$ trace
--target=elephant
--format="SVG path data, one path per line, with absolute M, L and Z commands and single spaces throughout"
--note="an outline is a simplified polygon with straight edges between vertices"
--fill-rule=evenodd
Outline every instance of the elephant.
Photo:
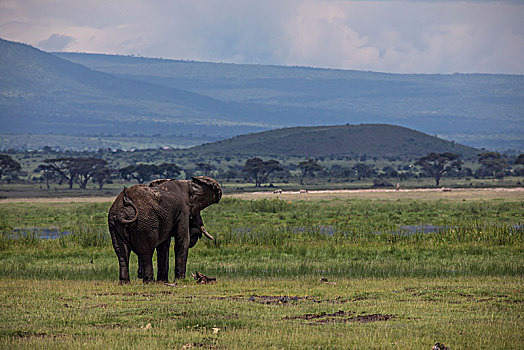
M 119 261 L 119 283 L 129 283 L 129 256 L 131 251 L 135 252 L 138 256 L 143 268 L 143 282 L 149 282 L 153 280 L 152 254 L 156 248 L 161 250 L 156 254 L 163 259 L 168 255 L 164 252 L 170 248 L 167 242 L 173 236 L 175 240 L 175 280 L 185 278 L 188 250 L 191 243 L 190 230 L 190 219 L 197 217 L 202 210 L 211 205 L 219 202 L 222 196 L 222 191 L 218 182 L 210 177 L 198 176 L 188 180 L 172 180 L 166 179 L 154 181 L 150 186 L 142 185 L 136 185 L 124 190 L 117 196 L 108 213 L 108 224 L 114 249 Z M 159 270 L 164 269 L 168 261 L 161 261 Z M 160 275 L 163 280 L 168 277 Z
M 169 249 L 171 241 L 171 236 L 167 240 L 156 247 L 157 251 L 157 281 L 161 281 L 168 282 L 169 262 Z M 209 239 L 214 240 L 214 238 L 206 231 L 200 212 L 195 216 L 190 219 L 189 225 L 190 233 L 190 243 L 189 248 L 192 248 L 204 234 Z M 172 181 L 169 179 L 158 179 L 152 181 L 149 185 L 149 187 L 156 187 L 168 181 Z M 138 261 L 139 266 L 137 272 L 138 278 L 143 278 L 143 271 L 140 258 Z
M 168 282 L 169 262 L 169 249 L 171 241 L 171 236 L 165 242 L 156 247 L 157 251 L 157 281 L 161 281 Z M 211 240 L 215 240 L 207 231 L 204 226 L 203 220 L 199 212 L 197 215 L 190 219 L 189 225 L 190 235 L 190 241 L 189 248 L 192 248 L 203 235 Z M 141 261 L 139 258 L 138 263 L 139 267 L 137 272 L 138 278 L 143 278 L 143 271 Z

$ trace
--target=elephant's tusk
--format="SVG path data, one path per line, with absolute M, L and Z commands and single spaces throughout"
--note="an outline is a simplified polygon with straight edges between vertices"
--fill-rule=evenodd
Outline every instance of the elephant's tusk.
M 207 232 L 207 231 L 204 226 L 201 226 L 200 228 L 202 232 L 208 239 L 213 240 L 215 239 Z

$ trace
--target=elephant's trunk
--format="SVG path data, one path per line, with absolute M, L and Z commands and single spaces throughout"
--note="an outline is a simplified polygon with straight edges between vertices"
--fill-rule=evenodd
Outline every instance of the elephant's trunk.
M 201 226 L 200 228 L 202 232 L 208 239 L 213 240 L 215 239 L 207 232 L 207 231 L 204 226 Z

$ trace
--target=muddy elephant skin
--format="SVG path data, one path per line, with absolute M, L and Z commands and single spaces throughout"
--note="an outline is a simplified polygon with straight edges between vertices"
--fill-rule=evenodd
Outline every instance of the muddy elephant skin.
M 124 190 L 118 195 L 109 211 L 108 218 L 109 229 L 114 249 L 119 261 L 119 278 L 121 283 L 129 283 L 129 257 L 131 250 L 137 254 L 143 268 L 143 282 L 153 281 L 153 273 L 152 258 L 155 248 L 169 249 L 169 243 L 165 243 L 173 236 L 175 240 L 175 279 L 185 278 L 188 249 L 191 243 L 190 230 L 190 220 L 200 214 L 200 211 L 211 205 L 220 201 L 222 194 L 221 188 L 217 181 L 208 177 L 201 176 L 186 180 L 160 180 L 149 185 L 136 185 Z M 167 256 L 164 252 L 158 251 L 156 255 Z M 159 262 L 159 266 L 163 266 L 169 262 Z

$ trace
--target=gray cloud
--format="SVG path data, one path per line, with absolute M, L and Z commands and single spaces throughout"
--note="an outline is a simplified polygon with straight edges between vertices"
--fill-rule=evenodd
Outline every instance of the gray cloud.
M 0 37 L 25 42 L 49 51 L 60 50 L 124 54 L 139 54 L 144 56 L 224 62 L 296 65 L 394 72 L 443 73 L 466 72 L 511 73 L 524 74 L 524 2 L 512 1 L 358 1 L 270 0 L 262 1 L 216 0 L 174 1 L 162 0 L 148 1 L 140 0 L 114 1 L 90 0 L 73 2 L 66 0 L 5 0 L 0 3 Z
M 48 51 L 62 51 L 66 49 L 68 45 L 74 42 L 75 40 L 74 38 L 66 35 L 52 34 L 48 39 L 41 41 L 37 43 L 37 47 L 43 50 Z

